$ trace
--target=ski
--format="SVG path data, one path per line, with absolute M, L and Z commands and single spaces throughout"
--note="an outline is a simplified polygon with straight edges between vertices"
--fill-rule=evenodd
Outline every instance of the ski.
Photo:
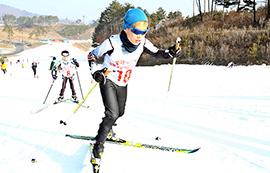
M 65 102 L 70 99 L 65 99 L 60 101 L 59 100 L 55 100 L 53 104 L 58 104 L 64 102 Z
M 90 162 L 92 166 L 93 173 L 99 173 L 101 161 L 101 159 L 95 158 L 93 157 L 92 152 L 93 148 L 93 144 L 91 142 L 89 146 L 90 156 L 91 154 L 90 159 L 91 157 Z
M 48 108 L 51 104 L 47 104 L 43 105 L 39 108 L 36 110 L 32 110 L 31 112 L 32 114 L 36 114 Z
M 110 139 L 109 141 L 107 138 L 106 142 L 114 144 L 117 144 L 123 146 L 128 146 L 138 148 L 143 148 L 159 150 L 163 151 L 172 152 L 182 153 L 186 153 L 188 154 L 197 152 L 200 148 L 190 149 L 180 148 L 164 146 L 151 144 L 147 144 L 138 142 L 135 142 L 127 140 L 116 140 L 118 141 L 112 140 Z M 91 136 L 85 136 L 77 135 L 67 134 L 64 136 L 76 139 L 86 140 L 95 141 L 95 137 Z
M 78 105 L 79 103 L 79 101 L 75 101 L 71 99 L 69 99 L 64 102 L 69 103 L 73 103 Z M 90 106 L 88 105 L 82 104 L 81 107 L 86 108 L 90 108 Z
M 53 103 L 47 104 L 42 105 L 41 107 L 35 110 L 32 110 L 31 112 L 32 114 L 36 114 L 43 111 L 44 109 L 45 111 L 48 107 L 58 104 L 65 102 L 63 103 L 70 103 L 79 104 L 78 102 L 74 101 L 71 99 L 65 99 L 61 101 L 54 101 Z M 82 104 L 81 107 L 86 108 L 90 108 L 90 106 L 88 105 Z
M 56 101 L 52 103 L 48 104 L 44 104 L 39 108 L 38 109 L 33 111 L 32 109 L 31 113 L 33 114 L 36 114 L 44 110 L 53 105 L 66 101 L 68 99 L 63 100 L 61 101 L 56 103 Z

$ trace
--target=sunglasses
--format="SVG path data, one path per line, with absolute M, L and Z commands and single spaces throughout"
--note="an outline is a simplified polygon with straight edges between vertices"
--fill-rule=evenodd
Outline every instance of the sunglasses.
M 136 28 L 131 28 L 131 32 L 137 35 L 143 35 L 147 33 L 148 32 L 148 28 L 147 30 L 140 30 Z

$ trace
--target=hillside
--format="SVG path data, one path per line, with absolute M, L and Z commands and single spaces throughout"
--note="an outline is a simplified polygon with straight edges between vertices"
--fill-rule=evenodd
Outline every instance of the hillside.
M 256 21 L 254 24 L 252 12 L 245 11 L 241 12 L 237 12 L 233 11 L 224 13 L 222 12 L 207 13 L 203 15 L 203 20 L 198 16 L 184 19 L 180 18 L 173 20 L 166 20 L 160 24 L 158 28 L 151 31 L 146 36 L 156 45 L 163 48 L 169 47 L 170 45 L 174 44 L 174 41 L 179 35 L 182 39 L 182 47 L 183 53 L 181 57 L 176 63 L 201 64 L 205 64 L 226 65 L 231 62 L 240 65 L 263 64 L 270 64 L 270 21 L 265 20 L 265 8 L 257 9 L 256 17 Z M 139 62 L 140 65 L 148 65 L 170 63 L 168 60 L 156 60 L 148 55 L 144 55 Z
M 9 6 L 8 5 L 0 4 L 0 16 L 2 16 L 6 14 L 11 14 L 17 17 L 24 16 L 34 16 L 39 14 L 36 14 L 23 10 Z
M 68 40 L 78 40 L 78 41 L 80 43 L 76 43 L 75 46 L 83 50 L 88 50 L 90 46 L 91 45 L 87 42 L 83 42 L 79 41 L 80 40 L 87 40 L 91 39 L 94 28 L 89 26 L 85 25 L 84 29 L 81 33 L 77 34 L 72 31 L 70 31 L 66 28 L 69 28 L 73 26 L 66 25 L 62 25 L 58 24 L 59 25 L 54 25 L 50 26 L 42 27 L 44 32 L 39 35 L 33 34 L 33 33 L 37 32 L 37 28 L 33 27 L 34 28 L 25 28 L 20 30 L 15 27 L 13 27 L 13 35 L 12 35 L 9 43 L 9 39 L 8 34 L 7 32 L 3 32 L 4 26 L 0 26 L 0 44 L 0 49 L 4 50 L 11 47 L 15 47 L 12 44 L 16 42 L 24 43 L 26 47 L 26 48 L 30 48 L 38 46 L 49 40 L 52 41 L 56 41 L 56 42 Z M 1 52 L 6 52 L 4 51 L 0 51 Z
M 173 44 L 175 39 L 180 36 L 182 39 L 182 56 L 176 63 L 201 64 L 205 64 L 226 65 L 231 62 L 242 65 L 259 64 L 270 64 L 270 31 L 270 22 L 265 20 L 266 8 L 261 8 L 257 10 L 256 16 L 257 22 L 253 21 L 253 13 L 248 11 L 238 12 L 233 11 L 229 12 L 218 11 L 211 13 L 205 13 L 202 21 L 200 16 L 189 17 L 185 18 L 181 16 L 177 18 L 167 18 L 161 21 L 157 27 L 151 27 L 146 37 L 158 47 L 163 48 L 167 48 Z M 17 42 L 25 42 L 30 46 L 40 45 L 40 40 L 51 40 L 55 41 L 76 40 L 90 40 L 94 34 L 93 42 L 101 42 L 111 34 L 115 34 L 119 31 L 120 27 L 112 33 L 111 28 L 97 26 L 95 31 L 94 26 L 71 24 L 67 25 L 61 24 L 35 27 L 19 30 L 13 27 L 14 34 L 11 36 L 11 40 Z M 171 63 L 171 60 L 157 59 L 145 54 L 140 59 L 138 65 L 144 65 L 164 64 Z M 83 50 L 88 50 L 90 46 L 89 42 L 77 43 L 75 46 Z M 8 40 L 8 34 L 0 31 L 0 38 L 3 40 Z M 40 33 L 32 35 L 37 31 Z M 0 30 L 3 31 L 3 27 L 0 27 Z

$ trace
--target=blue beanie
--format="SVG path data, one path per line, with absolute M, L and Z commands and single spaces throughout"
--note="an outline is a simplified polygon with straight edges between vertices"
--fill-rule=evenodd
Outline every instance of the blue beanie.
M 129 9 L 126 13 L 124 17 L 123 26 L 124 29 L 129 28 L 131 28 L 133 24 L 140 21 L 144 21 L 148 22 L 148 19 L 146 15 L 141 9 L 137 8 L 131 8 L 133 9 Z

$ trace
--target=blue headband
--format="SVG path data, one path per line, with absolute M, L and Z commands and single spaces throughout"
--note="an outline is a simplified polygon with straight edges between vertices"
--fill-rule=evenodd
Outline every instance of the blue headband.
M 133 24 L 140 21 L 144 21 L 148 22 L 148 19 L 144 12 L 141 9 L 137 8 L 131 8 L 133 9 L 129 9 L 126 13 L 124 17 L 123 26 L 124 29 L 129 28 L 131 28 Z

